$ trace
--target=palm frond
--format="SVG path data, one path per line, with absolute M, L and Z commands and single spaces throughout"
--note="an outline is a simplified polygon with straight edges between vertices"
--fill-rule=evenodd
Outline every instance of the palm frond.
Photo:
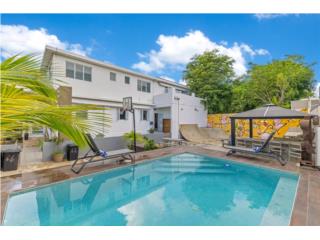
M 58 95 L 56 90 L 53 85 L 53 81 L 50 77 L 47 69 L 42 69 L 40 60 L 35 55 L 26 55 L 24 56 L 14 56 L 3 61 L 0 66 L 1 74 L 0 82 L 1 94 L 0 123 L 0 137 L 5 138 L 13 136 L 18 132 L 32 128 L 45 127 L 53 130 L 58 131 L 81 147 L 83 147 L 87 145 L 85 132 L 97 133 L 101 133 L 104 128 L 110 126 L 111 120 L 110 116 L 106 113 L 107 108 L 100 106 L 84 104 L 78 105 L 58 106 Z M 88 111 L 89 115 L 88 119 L 80 118 L 78 112 Z

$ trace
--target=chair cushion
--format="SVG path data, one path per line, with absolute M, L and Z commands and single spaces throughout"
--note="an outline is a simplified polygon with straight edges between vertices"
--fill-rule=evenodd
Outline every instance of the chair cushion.
M 107 151 L 101 150 L 99 150 L 100 156 L 105 157 L 105 159 L 108 155 Z

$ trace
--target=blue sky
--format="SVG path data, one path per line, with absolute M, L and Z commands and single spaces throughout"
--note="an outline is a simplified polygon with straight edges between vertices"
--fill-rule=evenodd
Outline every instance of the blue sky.
M 236 62 L 234 68 L 238 75 L 245 73 L 249 62 L 260 63 L 265 63 L 273 59 L 281 58 L 288 54 L 299 54 L 305 56 L 307 62 L 319 62 L 314 68 L 316 72 L 316 79 L 320 81 L 320 14 L 316 15 L 282 15 L 224 14 L 171 14 L 146 15 L 140 14 L 41 14 L 3 14 L 2 19 L 1 36 L 1 57 L 4 58 L 18 52 L 41 52 L 45 44 L 53 45 L 97 59 L 132 69 L 152 75 L 173 79 L 178 82 L 182 80 L 182 72 L 186 63 L 193 55 L 209 49 L 215 49 L 234 58 Z

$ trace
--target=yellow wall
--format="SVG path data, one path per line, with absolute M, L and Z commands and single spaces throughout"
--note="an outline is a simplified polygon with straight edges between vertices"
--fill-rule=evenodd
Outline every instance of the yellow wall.
M 270 133 L 284 124 L 287 124 L 276 133 L 275 137 L 283 137 L 286 132 L 287 132 L 288 128 L 295 127 L 299 127 L 300 120 L 296 119 L 277 119 L 273 120 L 253 120 L 253 138 L 261 138 L 261 135 L 265 133 Z M 228 117 L 233 114 L 208 114 L 208 127 L 219 128 L 223 128 L 228 135 L 230 132 L 230 118 Z M 236 120 L 236 133 L 238 137 L 249 137 L 249 120 Z

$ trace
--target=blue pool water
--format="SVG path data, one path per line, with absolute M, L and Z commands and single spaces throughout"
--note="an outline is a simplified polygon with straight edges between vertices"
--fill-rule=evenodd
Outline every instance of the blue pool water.
M 3 225 L 177 225 L 288 225 L 290 220 L 292 208 L 294 202 L 298 179 L 298 175 L 209 157 L 186 153 L 178 155 L 166 157 L 144 163 L 91 175 L 50 185 L 11 195 L 8 201 L 4 218 Z

